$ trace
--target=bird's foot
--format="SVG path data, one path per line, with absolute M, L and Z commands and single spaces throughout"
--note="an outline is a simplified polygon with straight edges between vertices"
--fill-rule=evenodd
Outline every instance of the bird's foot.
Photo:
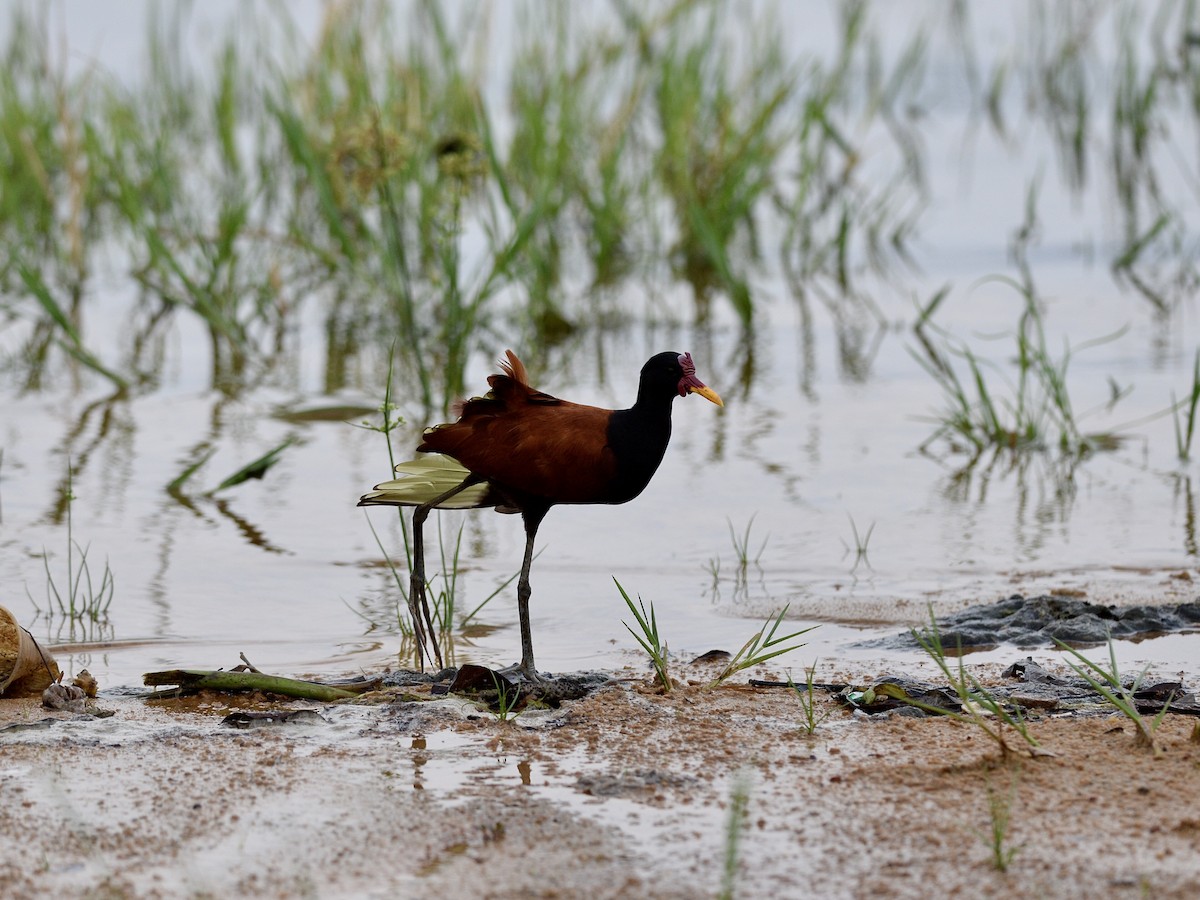
M 550 685 L 554 683 L 553 677 L 539 673 L 534 666 L 521 663 L 496 670 L 498 674 L 511 678 L 519 679 L 534 687 Z

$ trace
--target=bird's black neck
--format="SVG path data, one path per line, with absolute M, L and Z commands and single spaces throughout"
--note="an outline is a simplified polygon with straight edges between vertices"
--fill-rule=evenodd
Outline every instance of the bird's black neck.
M 640 494 L 652 477 L 662 461 L 671 436 L 671 405 L 673 398 L 640 390 L 637 403 L 630 409 L 615 411 L 610 419 L 607 438 L 617 460 L 617 476 L 609 502 L 624 502 Z

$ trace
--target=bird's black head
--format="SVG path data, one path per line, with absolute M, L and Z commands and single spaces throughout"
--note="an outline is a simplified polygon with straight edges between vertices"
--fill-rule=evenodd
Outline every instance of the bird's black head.
M 673 399 L 674 395 L 685 396 L 689 393 L 696 393 L 723 407 L 723 403 L 717 393 L 709 388 L 697 377 L 690 353 L 681 354 L 674 351 L 667 351 L 656 355 L 646 362 L 641 371 L 639 391 L 639 399 L 652 396 Z

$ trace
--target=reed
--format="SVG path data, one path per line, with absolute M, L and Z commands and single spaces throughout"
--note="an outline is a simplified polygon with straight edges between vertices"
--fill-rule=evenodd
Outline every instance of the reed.
M 654 101 L 661 143 L 655 166 L 657 177 L 672 206 L 677 234 L 675 252 L 677 269 L 692 286 L 702 307 L 712 286 L 722 289 L 744 325 L 751 322 L 754 308 L 749 285 L 734 248 L 740 238 L 752 259 L 756 252 L 754 215 L 757 204 L 774 186 L 773 168 L 786 141 L 784 108 L 793 91 L 794 76 L 784 64 L 778 40 L 764 39 L 752 52 L 753 63 L 741 79 L 734 78 L 728 51 L 720 38 L 720 19 L 714 11 L 694 34 L 673 33 L 657 63 L 657 84 Z

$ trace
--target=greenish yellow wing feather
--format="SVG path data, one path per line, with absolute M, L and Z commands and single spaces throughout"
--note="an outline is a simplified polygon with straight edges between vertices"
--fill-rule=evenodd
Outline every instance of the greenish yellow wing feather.
M 451 457 L 439 454 L 429 455 L 399 464 L 394 468 L 398 478 L 378 484 L 374 489 L 361 497 L 358 505 L 421 505 L 458 486 L 471 473 Z M 484 483 L 467 488 L 438 506 L 444 509 L 469 509 L 488 505 L 489 485 Z

